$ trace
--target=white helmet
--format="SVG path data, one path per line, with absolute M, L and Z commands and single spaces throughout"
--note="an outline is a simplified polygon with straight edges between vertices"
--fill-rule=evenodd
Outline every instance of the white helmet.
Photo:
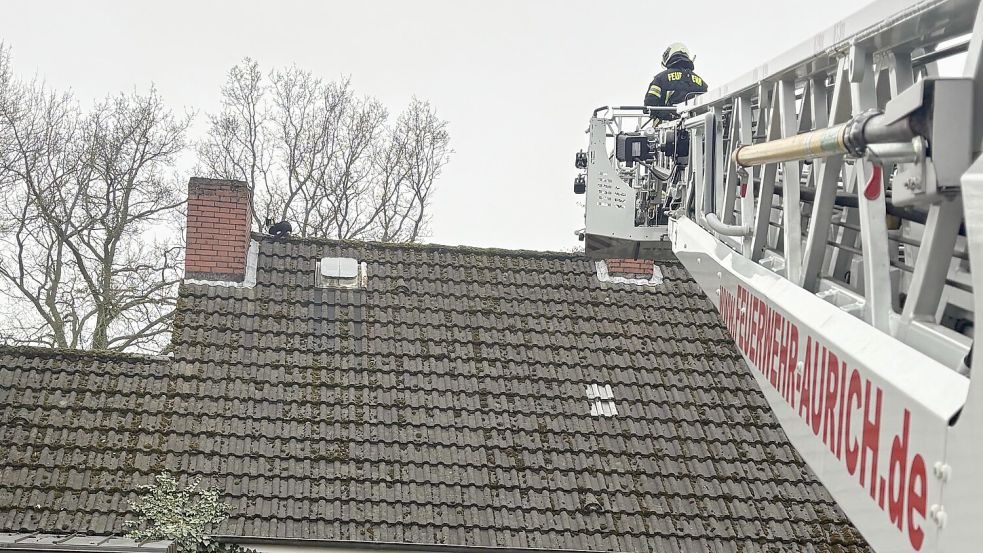
M 664 52 L 662 58 L 662 65 L 667 68 L 670 59 L 678 55 L 682 55 L 691 62 L 693 58 L 687 48 L 683 43 L 677 42 L 669 45 Z

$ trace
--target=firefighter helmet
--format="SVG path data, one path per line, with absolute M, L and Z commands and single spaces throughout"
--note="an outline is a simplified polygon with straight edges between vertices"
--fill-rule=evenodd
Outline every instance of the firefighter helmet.
M 667 68 L 671 60 L 680 56 L 684 57 L 688 60 L 692 61 L 692 57 L 687 47 L 683 43 L 677 42 L 669 45 L 664 52 L 662 58 L 662 65 Z

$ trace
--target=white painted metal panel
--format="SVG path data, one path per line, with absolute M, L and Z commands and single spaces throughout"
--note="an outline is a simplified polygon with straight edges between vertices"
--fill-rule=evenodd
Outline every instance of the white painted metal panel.
M 669 224 L 675 253 L 713 301 L 790 440 L 860 531 L 877 551 L 917 551 L 936 541 L 939 527 L 928 518 L 931 505 L 941 503 L 942 483 L 933 476 L 933 466 L 945 458 L 945 439 L 950 419 L 962 408 L 969 380 L 885 333 L 873 330 L 868 324 L 729 249 L 689 219 L 684 218 Z

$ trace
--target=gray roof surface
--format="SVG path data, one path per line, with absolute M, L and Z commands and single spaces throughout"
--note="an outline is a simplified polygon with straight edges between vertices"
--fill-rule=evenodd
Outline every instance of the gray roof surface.
M 676 261 L 660 262 L 666 283 L 653 287 L 598 283 L 592 262 L 575 255 L 427 246 L 261 239 L 257 284 L 252 290 L 187 284 L 178 305 L 173 359 L 0 348 L 0 501 L 0 531 L 120 533 L 135 489 L 161 470 L 200 475 L 236 508 L 218 534 L 309 539 L 607 551 L 869 551 L 866 544 L 793 449 L 702 291 Z M 314 289 L 314 261 L 322 256 L 353 256 L 368 265 L 367 290 Z M 584 389 L 589 384 L 612 385 L 618 416 L 593 418 Z

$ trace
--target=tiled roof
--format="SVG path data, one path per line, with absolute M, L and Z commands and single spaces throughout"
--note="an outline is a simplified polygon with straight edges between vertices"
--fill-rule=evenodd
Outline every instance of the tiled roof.
M 261 239 L 256 287 L 249 289 L 186 284 L 181 292 L 172 359 L 2 349 L 0 352 L 0 531 L 120 533 L 134 489 L 162 470 L 203 476 L 205 484 L 219 487 L 236 511 L 217 531 L 222 535 L 605 551 L 869 551 L 862 539 L 790 445 L 708 301 L 681 266 L 670 260 L 660 264 L 665 283 L 650 288 L 597 282 L 593 263 L 574 255 L 442 247 Z M 368 263 L 367 290 L 315 289 L 313 263 L 322 256 L 350 256 Z M 585 389 L 592 384 L 611 385 L 617 416 L 592 416 Z

